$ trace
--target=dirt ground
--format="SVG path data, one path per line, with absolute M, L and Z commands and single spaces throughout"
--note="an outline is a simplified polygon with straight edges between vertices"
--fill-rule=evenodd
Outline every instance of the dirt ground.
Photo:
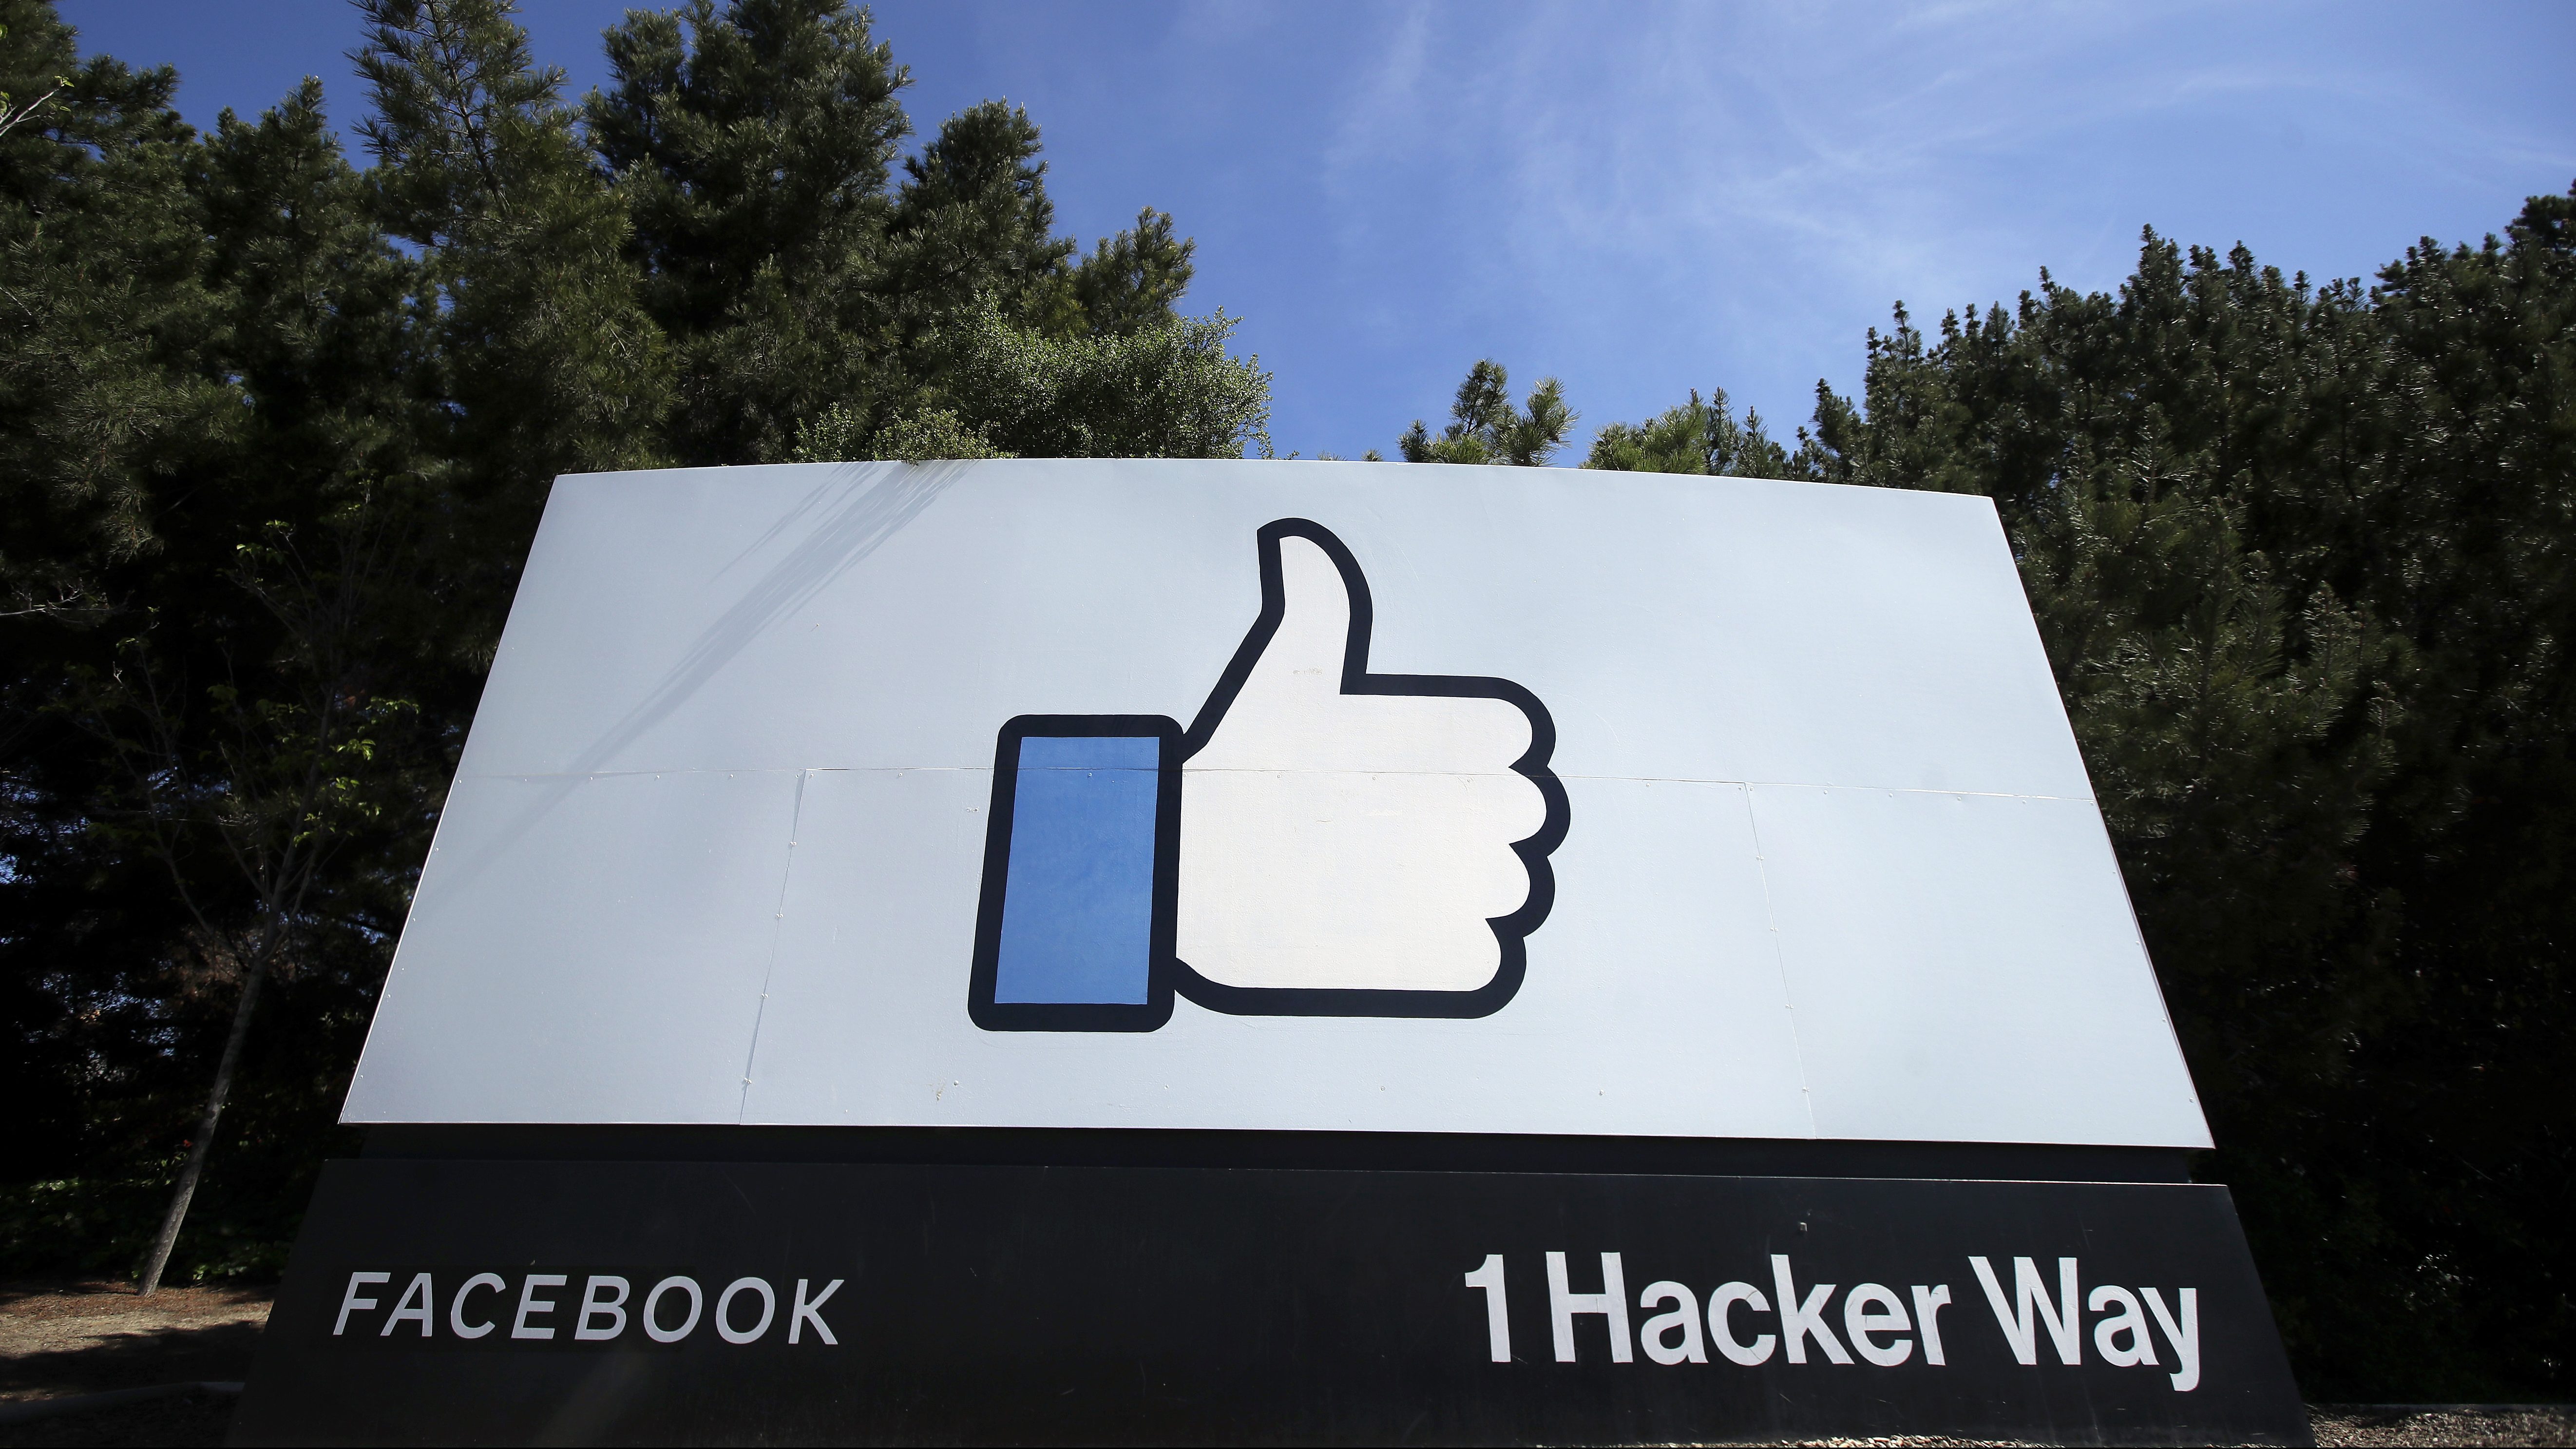
M 2467 1410 L 2454 1408 L 2408 1409 L 2327 1405 L 2311 1408 L 2312 1426 L 2319 1446 L 2576 1446 L 2576 1406 L 2533 1410 L 2504 1407 Z
M 136 1297 L 128 1283 L 0 1284 L 0 1404 L 177 1382 L 244 1380 L 274 1291 L 266 1287 L 198 1287 L 165 1289 L 148 1299 Z M 0 1424 L 0 1449 L 38 1445 L 221 1445 L 234 1401 L 225 1395 L 188 1394 L 21 1424 Z
M 269 1311 L 272 1287 L 168 1288 L 148 1299 L 138 1298 L 127 1283 L 0 1284 L 0 1404 L 178 1382 L 244 1380 Z M 2310 1416 L 2320 1446 L 2576 1446 L 2576 1410 L 2396 1410 L 2376 1407 L 2320 1406 Z M 194 1393 L 18 1424 L 0 1424 L 0 1449 L 22 1446 L 221 1445 L 235 1402 L 228 1396 Z M 1838 1444 L 1960 1445 L 1977 1441 L 1910 1436 L 1904 1439 L 1829 1441 Z

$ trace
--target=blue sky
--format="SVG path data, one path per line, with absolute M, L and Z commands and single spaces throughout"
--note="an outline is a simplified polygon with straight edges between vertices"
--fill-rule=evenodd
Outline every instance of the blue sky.
M 2421 235 L 2457 242 L 2500 229 L 2526 195 L 2576 181 L 2576 4 L 1793 5 L 916 3 L 877 4 L 878 30 L 916 77 L 905 101 L 921 131 L 986 96 L 1022 103 L 1045 131 L 1061 222 L 1086 240 L 1123 226 L 1147 203 L 1170 211 L 1201 248 L 1190 310 L 1223 307 L 1276 378 L 1273 431 L 1280 453 L 1386 449 L 1414 416 L 1438 420 L 1468 363 L 1492 355 L 1521 383 L 1557 374 L 1584 421 L 1637 420 L 1715 383 L 1786 432 L 1809 414 L 1815 380 L 1857 385 L 1863 332 L 1901 298 L 1921 317 L 2018 294 L 2045 265 L 2063 284 L 2109 289 L 2131 270 L 2141 226 L 2321 276 L 2369 274 Z M 269 105 L 307 73 L 321 75 L 344 125 L 364 102 L 344 58 L 357 24 L 342 0 L 67 0 L 86 49 L 180 67 L 190 119 Z M 614 0 L 531 0 L 526 16 L 540 60 L 564 67 L 576 93 L 604 79 L 597 34 L 627 8 Z

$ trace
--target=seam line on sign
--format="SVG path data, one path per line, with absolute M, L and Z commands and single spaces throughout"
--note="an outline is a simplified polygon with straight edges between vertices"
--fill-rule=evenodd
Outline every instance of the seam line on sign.
M 1810 1085 L 1804 1063 L 1803 1044 L 1778 921 L 1768 880 L 1767 860 L 1754 807 L 1752 786 L 1746 785 L 1742 791 L 1755 851 L 1754 861 L 1764 894 L 1766 925 L 1771 938 L 1783 993 L 1783 1004 L 1791 1026 L 1793 1054 L 1797 1063 L 1802 1104 L 1808 1116 L 1811 1140 L 1819 1137 Z
M 1836 782 L 1738 779 L 1719 777 L 1572 774 L 1559 772 L 1558 779 L 1594 782 L 1683 784 L 1769 788 L 1876 791 L 1880 793 L 2078 803 L 2099 803 L 2093 796 L 1874 784 L 1864 781 Z M 533 773 L 475 774 L 459 778 L 524 781 L 627 778 L 647 775 L 821 773 L 935 773 L 990 774 L 990 765 L 891 765 L 885 766 L 776 767 L 762 768 L 679 767 L 571 774 Z M 1376 769 L 1317 769 L 1202 766 L 1184 763 L 1182 771 L 1195 774 L 1430 776 L 1449 778 L 1502 778 L 1519 774 L 1508 768 L 1485 771 Z M 1087 771 L 1127 768 L 1120 766 L 1063 766 L 1035 768 Z
M 1607 780 L 1633 780 L 1655 783 L 1729 784 L 1752 788 L 1818 789 L 1825 790 L 1870 790 L 1884 793 L 2094 803 L 2094 797 L 2022 792 L 1872 784 L 1865 782 L 1841 783 L 1815 781 L 1706 779 L 1685 777 L 1566 776 L 1572 778 Z
M 753 1069 L 783 929 L 784 907 L 792 877 L 793 859 L 801 826 L 802 793 L 810 771 L 800 771 L 791 812 L 791 824 L 781 883 L 772 924 L 772 940 L 766 962 L 749 1045 L 743 1070 L 737 1112 L 737 1125 L 747 1120 L 748 1094 L 753 1081 Z
M 1864 791 L 1899 794 L 2083 803 L 2096 803 L 2093 797 L 2020 792 L 1888 785 L 1854 782 L 1841 783 L 1736 779 L 1719 777 L 1601 775 L 1558 773 L 1558 779 L 1596 782 L 1685 784 L 1740 787 Z M 1296 774 L 1307 775 L 1434 776 L 1453 778 L 1499 778 L 1517 773 L 1508 769 L 1484 771 L 1451 770 L 1445 771 L 1389 769 L 1315 769 L 1238 767 L 1206 767 L 1183 764 L 1184 773 Z
M 912 764 L 908 765 L 842 766 L 717 766 L 695 767 L 669 766 L 586 772 L 462 772 L 458 778 L 520 781 L 614 779 L 650 776 L 715 774 L 746 775 L 842 773 L 961 773 L 990 774 L 991 765 Z M 1094 766 L 1040 767 L 1045 768 L 1121 768 Z

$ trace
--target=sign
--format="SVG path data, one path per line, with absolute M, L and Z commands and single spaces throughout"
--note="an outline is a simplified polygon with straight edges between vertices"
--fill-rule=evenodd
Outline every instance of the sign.
M 1985 499 L 1776 481 L 1364 464 L 1016 461 L 699 470 L 564 478 L 550 501 L 346 1108 L 346 1120 L 1382 1130 L 2206 1146 L 2209 1140 L 2001 531 Z
M 249 1442 L 1667 1441 L 1931 1433 L 2062 1442 L 2303 1441 L 2306 1423 L 2224 1189 L 2183 1182 L 2183 1155 L 2210 1142 L 2001 529 L 1985 499 L 1764 480 L 1336 463 L 1011 461 L 676 470 L 557 481 L 344 1110 L 371 1155 L 330 1166 L 302 1234 L 235 1430 Z
M 2305 1442 L 2306 1426 L 2223 1188 L 2183 1185 L 1526 1174 L 780 1164 L 450 1163 L 369 1160 L 330 1168 L 235 1425 L 237 1442 L 1682 1442 L 1935 1433 L 2039 1442 Z

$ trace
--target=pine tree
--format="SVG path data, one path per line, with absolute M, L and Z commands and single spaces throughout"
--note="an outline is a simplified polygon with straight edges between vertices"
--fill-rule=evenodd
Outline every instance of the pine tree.
M 410 466 L 417 419 L 399 385 L 409 344 L 403 309 L 412 272 L 366 220 L 362 188 L 330 137 L 310 82 L 254 127 L 227 115 L 204 147 L 193 190 L 214 248 L 203 277 L 223 317 L 208 359 L 238 399 L 231 424 L 205 436 L 160 510 L 166 538 L 150 589 L 164 601 L 120 645 L 112 673 L 85 678 L 73 706 L 112 752 L 123 778 L 95 798 L 93 820 L 166 869 L 185 911 L 188 952 L 212 980 L 232 985 L 235 1010 L 172 1202 L 140 1277 L 145 1293 L 157 1286 L 232 1093 L 264 983 L 272 975 L 373 977 L 383 963 L 372 941 L 401 917 L 400 877 L 414 849 L 438 754 L 419 728 L 413 632 L 434 621 L 414 541 L 428 510 Z
M 1451 421 L 1436 439 L 1418 418 L 1398 441 L 1404 461 L 1462 464 L 1498 463 L 1520 466 L 1544 466 L 1563 445 L 1566 433 L 1579 416 L 1567 406 L 1560 381 L 1543 377 L 1517 410 L 1509 400 L 1507 369 L 1489 358 L 1474 363 L 1452 400 Z
M 636 12 L 607 36 L 615 84 L 588 101 L 591 140 L 636 219 L 629 254 L 647 279 L 644 298 L 680 358 L 681 396 L 671 447 L 683 462 L 722 463 L 828 456 L 968 456 L 1128 446 L 1156 456 L 1208 447 L 1209 406 L 1224 411 L 1236 446 L 1259 430 L 1267 395 L 1247 414 L 1235 388 L 1258 371 L 1203 364 L 1207 339 L 1222 340 L 1232 323 L 1183 324 L 1176 307 L 1192 276 L 1192 244 L 1154 209 L 1077 262 L 1074 242 L 1056 235 L 1039 130 L 1022 109 L 988 101 L 950 118 L 892 182 L 896 148 L 911 129 L 898 101 L 909 75 L 871 35 L 867 14 L 831 0 L 695 0 L 678 12 Z M 1058 415 L 1082 375 L 1103 370 L 1165 378 L 1130 401 L 1083 394 L 1116 412 L 1064 427 L 1025 420 Z M 1123 348 L 1104 340 L 1151 333 L 1161 340 Z M 1024 397 L 975 389 L 1039 387 Z M 1180 410 L 1153 419 L 1159 396 Z
M 1803 466 L 1794 467 L 1789 452 L 1769 437 L 1758 413 L 1749 410 L 1740 424 L 1731 417 L 1724 388 L 1712 388 L 1705 402 L 1695 388 L 1687 401 L 1642 424 L 1610 423 L 1596 434 L 1583 467 L 1592 469 L 1779 478 L 1805 476 Z
M 534 66 L 508 0 L 360 0 L 367 38 L 353 58 L 371 90 L 375 111 L 357 127 L 379 164 L 370 174 L 385 231 L 422 249 L 429 292 L 422 301 L 438 317 L 434 372 L 424 377 L 456 422 L 445 452 L 462 466 L 461 492 L 494 510 L 492 524 L 503 538 L 525 538 L 548 483 L 559 473 L 633 467 L 654 461 L 670 391 L 668 348 L 638 299 L 638 279 L 623 253 L 630 228 L 621 200 L 593 169 L 560 94 L 561 72 Z
M 1859 405 L 1820 386 L 1814 438 L 1800 459 L 1827 481 L 1985 493 L 2002 514 L 2221 1150 L 2205 1169 L 2232 1185 L 2303 1383 L 2318 1394 L 2513 1397 L 2565 1391 L 2576 1268 L 2555 1225 L 2576 1182 L 2576 1096 L 2558 1062 L 2571 1022 L 2564 956 L 2576 918 L 2562 863 L 2576 853 L 2576 684 L 2561 644 L 2576 621 L 2568 556 L 2576 518 L 2576 280 L 2568 198 L 2538 197 L 2500 240 L 2448 250 L 2426 241 L 2378 278 L 2314 284 L 2255 262 L 2146 237 L 2137 271 L 2116 296 L 2078 294 L 2047 279 L 2015 307 L 1945 317 L 1934 342 L 1899 309 L 1891 334 L 1872 333 Z
M 106 56 L 79 62 L 75 37 L 45 3 L 0 0 L 0 92 L 7 93 L 7 130 L 0 133 L 0 492 L 10 524 L 0 538 L 0 832 L 0 945 L 12 1034 L 0 1066 L 22 1109 L 9 1117 L 10 1160 L 70 1169 L 98 1144 L 82 1076 L 107 1077 L 117 1093 L 166 1087 L 123 1043 L 167 1026 L 157 989 L 128 994 L 119 987 L 152 977 L 154 955 L 178 925 L 169 892 L 89 825 L 94 801 L 115 770 L 71 709 L 78 678 L 107 676 L 126 625 L 155 599 L 135 596 L 164 540 L 154 503 L 192 437 L 223 424 L 228 400 L 199 360 L 218 319 L 200 280 L 206 247 L 185 195 L 191 134 L 168 104 L 177 77 L 166 69 L 138 73 Z M 148 1187 L 132 1218 L 156 1211 Z
M 103 59 L 83 68 L 58 105 L 15 126 L 6 296 L 36 312 L 12 357 L 4 439 L 28 461 L 20 518 L 9 560 L 16 632 L 8 736 L 10 878 L 0 900 L 17 1014 L 21 1069 L 52 1080 L 36 1094 L 50 1157 L 166 1164 L 177 1177 L 153 1242 L 135 1241 L 139 1212 L 116 1235 L 155 1286 L 217 1139 L 241 1142 L 233 1089 L 257 1051 L 251 1032 L 268 981 L 348 1018 L 381 965 L 431 791 L 413 688 L 417 629 L 436 612 L 418 604 L 412 410 L 405 388 L 411 270 L 368 221 L 361 184 L 330 139 L 311 83 L 254 126 L 228 115 L 200 142 L 168 110 L 169 73 L 136 76 Z M 306 1169 L 341 1082 L 309 1064 L 264 1079 L 248 1127 L 269 1139 L 289 1128 L 288 1162 Z M 10 15 L 10 38 L 68 50 L 70 36 L 41 12 Z M 249 1200 L 278 1190 L 247 1171 Z M 230 1249 L 214 1241 L 191 1256 L 222 1261 Z
M 941 359 L 936 383 L 924 390 L 914 407 L 875 427 L 855 410 L 836 407 L 807 431 L 796 456 L 807 462 L 863 457 L 912 461 L 1006 457 L 1241 458 L 1247 443 L 1268 457 L 1269 374 L 1259 369 L 1259 358 L 1235 359 L 1224 348 L 1236 324 L 1221 313 L 1127 332 L 1059 337 L 1011 325 L 988 300 L 981 309 L 933 334 L 927 349 Z
M 1094 251 L 1074 266 L 1066 292 L 1073 305 L 1073 315 L 1056 320 L 1047 330 L 1059 334 L 1079 330 L 1096 335 L 1128 335 L 1173 324 L 1179 301 L 1194 276 L 1194 240 L 1176 237 L 1172 216 L 1149 207 L 1139 211 L 1134 227 L 1096 243 Z
M 919 339 L 944 318 L 961 315 L 987 297 L 1015 327 L 1041 326 L 1066 313 L 1073 242 L 1053 234 L 1054 205 L 1045 188 L 1040 132 L 1024 111 L 1000 101 L 987 101 L 949 118 L 919 155 L 909 158 L 888 229 L 890 287 L 901 300 L 906 339 Z
M 150 479 L 169 446 L 222 416 L 222 392 L 189 368 L 167 365 L 192 353 L 215 322 L 198 276 L 204 247 L 183 196 L 192 135 L 168 104 L 178 78 L 167 68 L 137 74 L 109 57 L 79 64 L 73 34 L 44 3 L 0 0 L 0 94 L 8 95 L 8 130 L 0 135 L 0 258 L 10 282 L 0 293 L 0 489 L 6 489 L 11 529 L 0 543 L 0 571 L 10 594 L 8 618 L 55 623 L 103 608 L 100 571 L 157 543 L 146 501 Z
M 802 425 L 837 402 L 866 410 L 902 388 L 885 355 L 898 309 L 885 286 L 886 228 L 895 207 L 886 192 L 897 147 L 910 128 L 897 97 L 910 76 L 870 34 L 868 17 L 833 0 L 736 0 L 719 12 L 713 0 L 695 0 L 677 12 L 634 11 L 606 36 L 614 84 L 587 100 L 590 135 L 635 223 L 628 254 L 645 278 L 644 300 L 678 354 L 681 402 L 672 427 L 673 457 L 690 465 L 772 461 L 786 454 Z

